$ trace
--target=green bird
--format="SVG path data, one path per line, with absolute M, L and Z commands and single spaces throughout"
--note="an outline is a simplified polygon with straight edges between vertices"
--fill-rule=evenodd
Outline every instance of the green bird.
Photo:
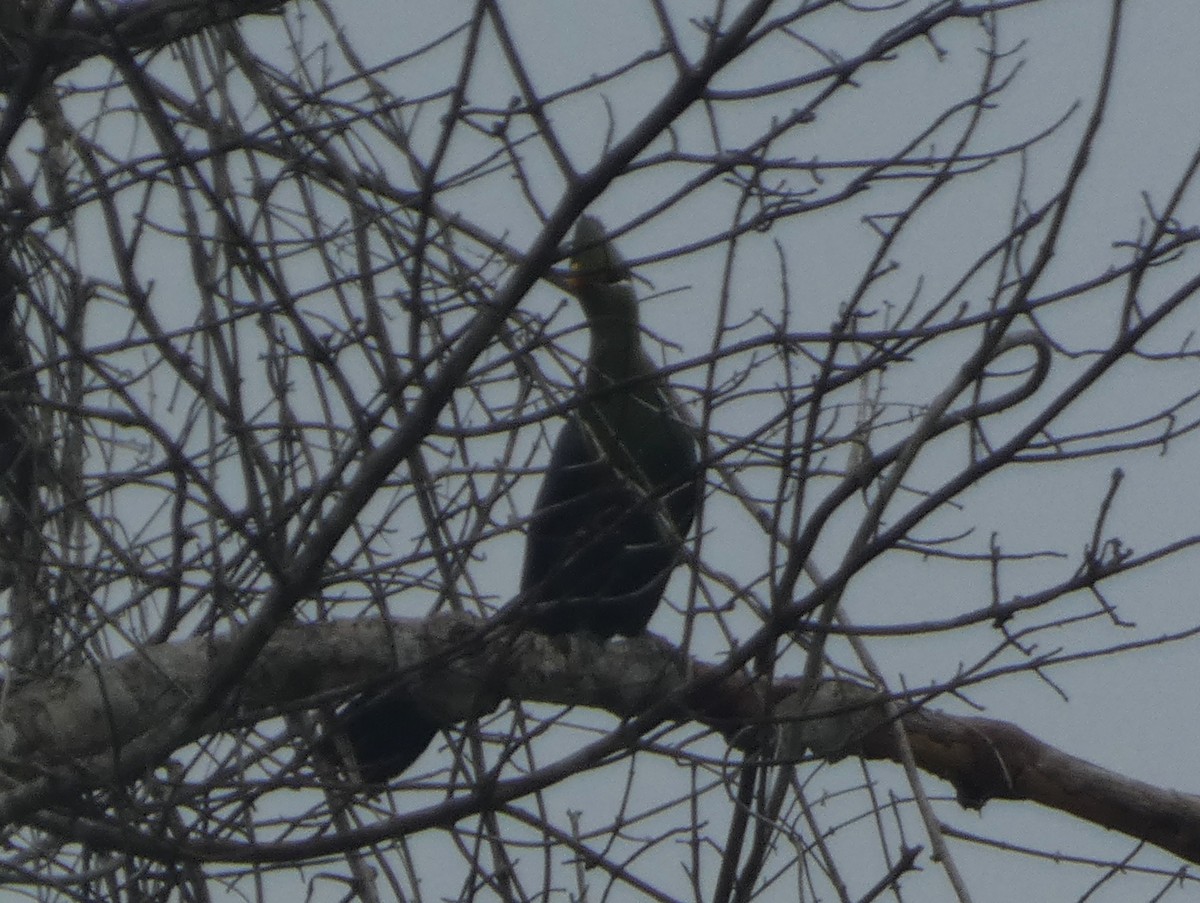
M 668 384 L 642 347 L 637 298 L 628 280 L 628 271 L 596 217 L 584 216 L 575 230 L 572 282 L 589 324 L 590 340 L 582 396 L 557 437 L 529 526 L 521 588 L 529 602 L 529 624 L 549 635 L 583 632 L 602 640 L 618 634 L 630 637 L 644 630 L 657 606 L 680 553 L 703 491 L 694 430 L 682 420 Z
M 583 217 L 576 228 L 571 283 L 583 306 L 590 330 L 590 346 L 581 398 L 557 437 L 528 529 L 521 588 L 527 602 L 515 621 L 549 635 L 584 633 L 600 640 L 643 632 L 655 610 L 676 564 L 702 495 L 702 475 L 694 432 L 680 417 L 668 385 L 642 347 L 636 294 L 627 282 L 628 270 L 607 239 L 603 225 L 595 217 Z M 405 686 L 354 699 L 338 714 L 334 730 L 343 734 L 362 780 L 380 784 L 406 770 L 424 751 L 441 727 L 426 715 Z M 327 760 L 338 761 L 332 737 L 327 737 L 319 750 Z

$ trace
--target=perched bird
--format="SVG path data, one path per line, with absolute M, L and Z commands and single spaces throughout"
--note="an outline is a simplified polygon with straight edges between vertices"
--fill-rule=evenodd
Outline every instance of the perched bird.
M 547 634 L 585 633 L 602 640 L 617 634 L 631 636 L 644 630 L 658 604 L 692 522 L 702 492 L 696 438 L 678 415 L 666 382 L 642 348 L 636 298 L 624 264 L 607 241 L 603 225 L 594 217 L 583 217 L 575 230 L 572 285 L 582 304 L 591 331 L 582 398 L 557 437 L 529 526 L 521 587 L 527 601 L 517 621 Z M 419 757 L 440 729 L 413 700 L 409 688 L 401 686 L 355 699 L 339 712 L 332 734 L 323 740 L 319 751 L 328 761 L 340 761 L 336 734 L 341 734 L 365 783 L 382 783 L 404 771 Z
M 586 633 L 602 640 L 617 634 L 628 636 L 644 631 L 660 600 L 693 519 L 702 492 L 696 440 L 690 427 L 680 419 L 665 379 L 642 348 L 637 302 L 625 265 L 608 241 L 598 218 L 583 217 L 575 230 L 572 282 L 583 307 L 591 334 L 581 399 L 557 437 L 529 526 L 521 587 L 529 602 L 529 624 L 546 634 Z

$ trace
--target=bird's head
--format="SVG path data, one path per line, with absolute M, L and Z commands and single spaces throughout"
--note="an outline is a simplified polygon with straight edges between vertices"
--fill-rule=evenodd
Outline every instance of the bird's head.
M 604 225 L 597 217 L 585 215 L 578 221 L 572 246 L 571 273 L 568 280 L 571 287 L 578 292 L 590 285 L 618 283 L 629 279 L 631 274 L 628 265 L 608 240 Z
M 567 282 L 579 299 L 589 320 L 594 328 L 608 333 L 620 323 L 622 335 L 630 325 L 637 327 L 636 295 L 629 281 L 631 273 L 627 265 L 607 238 L 605 228 L 600 220 L 591 216 L 585 216 L 580 219 L 575 232 L 571 262 L 571 274 Z

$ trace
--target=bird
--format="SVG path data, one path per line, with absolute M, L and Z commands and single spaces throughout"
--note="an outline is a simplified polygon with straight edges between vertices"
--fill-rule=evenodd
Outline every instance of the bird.
M 669 386 L 642 346 L 637 297 L 628 282 L 629 270 L 608 239 L 600 219 L 584 215 L 575 227 L 570 283 L 583 308 L 591 336 L 580 397 L 557 436 L 527 530 L 517 622 L 547 636 L 586 635 L 603 642 L 615 635 L 634 636 L 644 631 L 660 601 L 702 497 L 702 476 L 695 433 L 684 421 Z M 318 750 L 326 761 L 341 762 L 340 750 L 349 748 L 358 776 L 367 784 L 382 784 L 403 773 L 422 754 L 442 727 L 421 708 L 408 686 L 397 686 L 352 700 L 338 714 Z
M 637 300 L 626 265 L 611 243 L 599 218 L 583 216 L 575 229 L 571 281 L 589 326 L 589 346 L 578 402 L 557 435 L 528 528 L 521 586 L 531 627 L 546 635 L 586 634 L 602 642 L 615 635 L 633 636 L 643 632 L 658 606 L 700 502 L 702 488 L 696 433 L 682 418 L 671 388 L 642 345 Z

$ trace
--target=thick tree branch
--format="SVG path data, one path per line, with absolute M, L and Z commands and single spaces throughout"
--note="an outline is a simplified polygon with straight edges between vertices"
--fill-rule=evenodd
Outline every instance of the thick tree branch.
M 279 629 L 252 666 L 235 706 L 194 731 L 198 735 L 347 695 L 365 683 L 400 674 L 437 719 L 450 725 L 486 714 L 505 698 L 585 706 L 631 717 L 673 698 L 680 700 L 664 717 L 699 720 L 745 746 L 767 718 L 783 723 L 776 755 L 798 761 L 809 749 L 817 757 L 835 759 L 850 754 L 899 761 L 899 751 L 878 694 L 871 688 L 841 681 L 823 681 L 805 704 L 801 679 L 777 678 L 770 692 L 774 707 L 743 672 L 726 673 L 720 665 L 689 661 L 665 641 L 652 637 L 598 644 L 572 638 L 568 645 L 531 634 L 517 636 L 468 617 L 438 616 L 424 621 L 365 619 Z M 919 767 L 955 785 L 961 805 L 976 809 L 992 798 L 1030 800 L 1154 844 L 1192 862 L 1200 862 L 1200 797 L 1160 788 L 1111 772 L 1054 748 L 1007 722 L 956 716 L 928 708 L 908 710 L 900 717 Z M 109 767 L 123 742 L 160 728 L 168 717 L 204 691 L 230 640 L 197 639 L 154 647 L 14 691 L 0 721 L 0 751 L 11 760 L 52 764 L 90 755 L 96 772 Z
M 271 14 L 279 11 L 289 0 L 139 0 L 120 4 L 101 13 L 98 5 L 80 4 L 63 21 L 47 28 L 24 22 L 15 10 L 0 18 L 0 68 L 0 93 L 8 93 L 20 79 L 26 62 L 36 55 L 48 60 L 51 73 L 58 75 L 94 57 L 106 57 L 119 48 L 134 53 L 168 46 L 191 36 L 206 28 L 251 15 Z

